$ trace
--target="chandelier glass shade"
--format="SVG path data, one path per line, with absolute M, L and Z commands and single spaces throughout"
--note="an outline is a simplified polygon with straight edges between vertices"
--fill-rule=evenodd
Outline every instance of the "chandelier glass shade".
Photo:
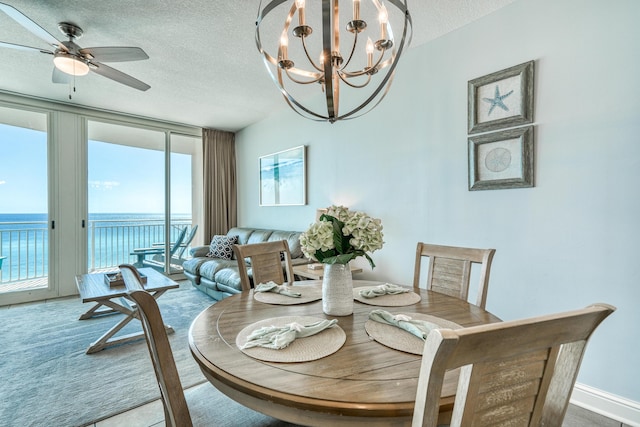
M 289 0 L 270 0 L 263 6 L 261 1 L 256 22 L 256 44 L 270 75 L 291 108 L 304 117 L 318 121 L 336 121 L 356 118 L 370 111 L 383 99 L 390 87 L 397 64 L 404 48 L 411 42 L 411 18 L 405 0 Z M 393 32 L 399 27 L 400 38 L 396 39 Z

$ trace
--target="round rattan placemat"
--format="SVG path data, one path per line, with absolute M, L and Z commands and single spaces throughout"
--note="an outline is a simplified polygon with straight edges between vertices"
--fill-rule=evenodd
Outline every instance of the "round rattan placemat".
M 319 359 L 332 354 L 339 350 L 346 341 L 346 333 L 337 324 L 319 333 L 309 337 L 296 339 L 284 349 L 277 350 L 260 347 L 256 347 L 244 349 L 241 348 L 246 342 L 249 335 L 256 329 L 267 326 L 283 326 L 295 322 L 304 325 L 310 324 L 326 319 L 306 316 L 284 316 L 282 317 L 271 318 L 256 322 L 244 328 L 236 337 L 236 345 L 242 352 L 251 357 L 262 361 L 291 363 L 298 362 L 305 362 Z
M 277 305 L 291 305 L 302 304 L 315 301 L 322 299 L 322 291 L 321 287 L 310 285 L 309 286 L 305 285 L 299 286 L 294 285 L 287 288 L 294 292 L 298 292 L 302 295 L 298 298 L 288 296 L 272 292 L 254 292 L 254 299 L 260 302 Z
M 423 354 L 424 341 L 408 332 L 395 326 L 389 325 L 368 319 L 365 324 L 365 329 L 371 338 L 383 345 L 401 351 L 413 354 L 419 355 Z M 459 324 L 430 315 L 419 313 L 393 313 L 396 314 L 403 314 L 417 320 L 427 321 L 436 324 L 441 328 L 456 329 L 463 328 Z
M 384 295 L 372 298 L 365 298 L 360 295 L 360 291 L 376 288 L 378 286 L 366 286 L 362 287 L 354 288 L 353 292 L 355 300 L 369 305 L 393 307 L 406 306 L 418 303 L 421 299 L 420 295 L 412 291 L 404 293 L 392 295 Z

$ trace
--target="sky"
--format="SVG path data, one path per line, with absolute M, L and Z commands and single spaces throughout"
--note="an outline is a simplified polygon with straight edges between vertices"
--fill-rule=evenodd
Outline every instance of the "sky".
M 88 158 L 88 175 L 89 213 L 162 213 L 164 209 L 164 152 L 93 141 L 89 141 Z M 46 133 L 18 127 L 0 124 L 0 213 L 47 213 L 47 180 Z M 171 158 L 172 170 L 172 214 L 191 214 L 191 155 L 173 153 Z

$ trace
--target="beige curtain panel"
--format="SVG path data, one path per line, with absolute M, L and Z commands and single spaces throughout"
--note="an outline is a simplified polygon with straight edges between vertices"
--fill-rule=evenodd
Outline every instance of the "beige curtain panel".
M 226 234 L 228 230 L 237 225 L 237 211 L 235 141 L 235 133 L 203 128 L 203 145 L 204 163 L 203 167 L 204 175 L 203 195 L 204 211 L 204 233 L 205 243 L 208 243 L 213 235 Z

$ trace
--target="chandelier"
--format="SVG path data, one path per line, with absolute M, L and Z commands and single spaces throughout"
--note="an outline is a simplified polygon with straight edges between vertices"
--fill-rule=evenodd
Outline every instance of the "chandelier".
M 271 0 L 263 7 L 261 1 L 256 22 L 256 44 L 271 77 L 280 90 L 289 106 L 300 115 L 313 120 L 334 122 L 359 117 L 373 109 L 384 98 L 390 87 L 396 67 L 404 47 L 411 42 L 411 19 L 405 0 L 348 0 L 349 7 L 340 9 L 338 0 Z M 394 37 L 393 28 L 402 28 L 400 41 Z

